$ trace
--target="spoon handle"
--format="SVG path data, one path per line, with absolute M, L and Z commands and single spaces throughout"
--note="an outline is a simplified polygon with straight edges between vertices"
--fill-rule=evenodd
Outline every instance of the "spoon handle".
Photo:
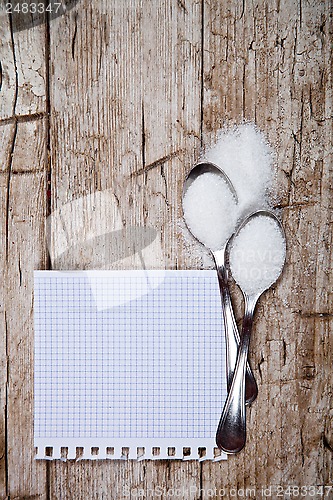
M 231 387 L 235 369 L 240 338 L 238 329 L 234 315 L 232 305 L 227 278 L 227 272 L 224 263 L 224 255 L 223 258 L 223 264 L 220 255 L 214 255 L 217 272 L 220 291 L 225 328 L 227 358 L 226 362 L 227 368 L 227 388 L 229 393 Z M 256 399 L 258 392 L 257 384 L 250 366 L 247 361 L 246 367 L 245 396 L 246 404 L 250 404 Z
M 216 435 L 216 442 L 218 447 L 227 453 L 238 453 L 244 447 L 246 440 L 246 418 L 245 395 L 245 378 L 247 358 L 249 349 L 253 318 L 257 297 L 245 297 L 245 314 L 243 322 L 242 336 L 239 347 L 236 366 L 232 383 L 222 414 L 218 427 Z

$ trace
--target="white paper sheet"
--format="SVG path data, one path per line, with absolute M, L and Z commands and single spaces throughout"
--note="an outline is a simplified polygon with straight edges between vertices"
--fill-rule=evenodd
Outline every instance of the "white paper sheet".
M 142 271 L 35 271 L 35 445 L 38 458 L 61 458 L 61 448 L 68 448 L 67 458 L 76 458 L 78 448 L 83 448 L 83 458 L 120 458 L 124 456 L 124 448 L 129 448 L 129 458 L 200 458 L 199 448 L 206 448 L 205 458 L 214 459 L 215 433 L 226 396 L 225 345 L 220 297 L 215 271 Z M 159 448 L 159 456 L 152 455 L 152 448 Z M 46 448 L 52 448 L 52 457 L 47 457 Z M 174 456 L 168 456 L 168 448 L 174 448 Z M 190 447 L 190 455 L 184 456 L 184 449 Z M 91 448 L 98 448 L 96 456 Z

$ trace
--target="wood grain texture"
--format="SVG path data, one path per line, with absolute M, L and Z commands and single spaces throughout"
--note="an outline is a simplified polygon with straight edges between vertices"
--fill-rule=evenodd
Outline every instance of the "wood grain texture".
M 6 279 L 0 286 L 1 366 L 0 437 L 0 498 L 120 499 L 139 496 L 153 499 L 156 486 L 164 492 L 158 498 L 168 499 L 173 490 L 183 488 L 181 498 L 195 499 L 232 497 L 233 490 L 251 488 L 262 498 L 262 488 L 280 485 L 328 485 L 333 483 L 332 382 L 332 88 L 332 1 L 288 0 L 242 2 L 219 0 L 134 0 L 127 2 L 82 0 L 65 15 L 31 29 L 13 33 L 10 19 L 1 25 L 0 155 L 1 241 L 0 267 Z M 211 259 L 188 235 L 181 219 L 181 194 L 184 175 L 199 156 L 202 147 L 215 141 L 219 128 L 246 120 L 255 122 L 275 149 L 280 191 L 279 205 L 288 239 L 288 260 L 281 280 L 259 302 L 250 356 L 259 385 L 259 398 L 248 411 L 248 442 L 245 451 L 225 462 L 165 461 L 100 461 L 34 462 L 32 440 L 33 364 L 32 269 L 47 267 L 47 246 L 50 251 L 50 263 L 56 269 L 101 268 L 211 268 Z M 49 212 L 46 194 L 50 154 L 51 199 L 48 246 L 45 235 L 45 220 Z M 239 314 L 242 308 L 239 294 L 233 286 Z
M 46 87 L 46 34 L 45 25 L 36 26 L 26 30 L 15 32 L 11 16 L 5 14 L 1 4 L 0 9 L 0 61 L 1 65 L 0 108 L 0 120 L 13 120 L 16 116 L 24 120 L 32 120 L 39 117 L 39 115 L 45 113 Z
M 46 475 L 46 465 L 34 461 L 33 431 L 33 269 L 45 267 L 47 261 L 45 240 L 46 192 L 45 148 L 45 124 L 41 121 L 3 125 L 2 131 L 7 129 L 8 144 L 4 143 L 4 151 L 8 153 L 4 159 L 4 169 L 0 172 L 4 195 L 2 201 L 1 226 L 4 230 L 1 265 L 2 275 L 5 279 L 1 300 L 4 313 L 4 340 L 2 354 L 3 391 L 1 395 L 1 406 L 5 412 L 6 423 L 1 436 L 6 446 L 6 453 L 3 459 L 7 472 L 2 478 L 2 497 L 28 497 L 36 495 L 43 497 L 45 493 Z
M 0 429 L 0 498 L 44 497 L 46 490 L 46 464 L 34 462 L 33 430 L 33 269 L 47 266 L 47 253 L 45 235 L 45 219 L 47 212 L 46 186 L 47 178 L 47 142 L 46 93 L 45 26 L 41 25 L 25 31 L 15 32 L 11 17 L 1 12 L 0 18 L 1 76 L 0 103 L 0 126 L 1 148 L 0 163 L 1 191 L 1 249 L 0 266 L 3 279 L 1 286 L 1 399 L 1 418 L 4 423 Z

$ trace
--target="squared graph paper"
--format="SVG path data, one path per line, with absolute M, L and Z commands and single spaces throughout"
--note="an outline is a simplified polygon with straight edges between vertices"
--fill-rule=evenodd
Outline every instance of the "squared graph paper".
M 220 294 L 215 271 L 143 271 L 35 271 L 34 309 L 35 313 L 34 396 L 34 436 L 37 458 L 45 458 L 45 448 L 53 448 L 52 458 L 59 458 L 61 447 L 68 447 L 69 457 L 74 457 L 76 447 L 83 448 L 85 458 L 121 458 L 124 446 L 130 449 L 130 458 L 137 458 L 137 447 L 146 448 L 145 458 L 152 458 L 151 449 L 157 446 L 161 451 L 157 458 L 182 458 L 184 446 L 191 448 L 190 457 L 197 458 L 198 448 L 206 448 L 206 458 L 213 458 L 216 430 L 226 396 L 225 344 Z M 93 447 L 100 449 L 97 456 L 90 455 Z M 177 451 L 170 457 L 166 450 L 171 447 Z M 114 454 L 108 455 L 110 448 Z

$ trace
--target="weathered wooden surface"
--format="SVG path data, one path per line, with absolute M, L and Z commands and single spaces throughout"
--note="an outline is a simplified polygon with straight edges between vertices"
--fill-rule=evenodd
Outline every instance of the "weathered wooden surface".
M 68 14 L 27 30 L 13 31 L 11 18 L 1 17 L 0 137 L 1 245 L 0 262 L 2 273 L 0 308 L 1 339 L 0 498 L 125 498 L 129 490 L 136 498 L 141 487 L 146 498 L 154 498 L 154 488 L 166 489 L 160 498 L 170 498 L 174 488 L 183 488 L 181 498 L 208 498 L 211 489 L 222 490 L 214 497 L 241 497 L 242 488 L 256 488 L 256 498 L 262 498 L 262 487 L 331 485 L 333 481 L 332 382 L 332 310 L 330 290 L 332 275 L 331 249 L 332 241 L 332 48 L 332 2 L 323 2 L 299 0 L 242 2 L 221 0 L 135 0 L 128 2 L 81 0 Z M 163 461 L 121 462 L 37 462 L 33 460 L 33 351 L 32 270 L 53 265 L 58 268 L 125 267 L 144 265 L 148 267 L 186 268 L 211 266 L 208 256 L 188 240 L 181 219 L 180 199 L 184 174 L 199 156 L 201 146 L 213 142 L 220 127 L 246 119 L 256 122 L 276 149 L 281 189 L 281 208 L 288 239 L 288 261 L 281 281 L 260 301 L 251 351 L 254 369 L 259 383 L 259 398 L 248 412 L 249 438 L 245 451 L 224 463 Z M 134 251 L 127 252 L 124 244 L 111 255 L 102 244 L 97 256 L 90 238 L 97 235 L 88 211 L 107 189 L 116 202 L 121 224 Z M 147 233 L 138 227 L 153 228 L 160 236 L 156 247 L 140 254 Z M 50 213 L 65 215 L 51 219 L 51 260 L 47 258 L 46 216 Z M 76 244 L 59 255 L 52 249 L 61 248 L 63 233 Z M 116 217 L 110 212 L 107 217 L 112 231 Z M 118 260 L 123 251 L 126 259 Z

